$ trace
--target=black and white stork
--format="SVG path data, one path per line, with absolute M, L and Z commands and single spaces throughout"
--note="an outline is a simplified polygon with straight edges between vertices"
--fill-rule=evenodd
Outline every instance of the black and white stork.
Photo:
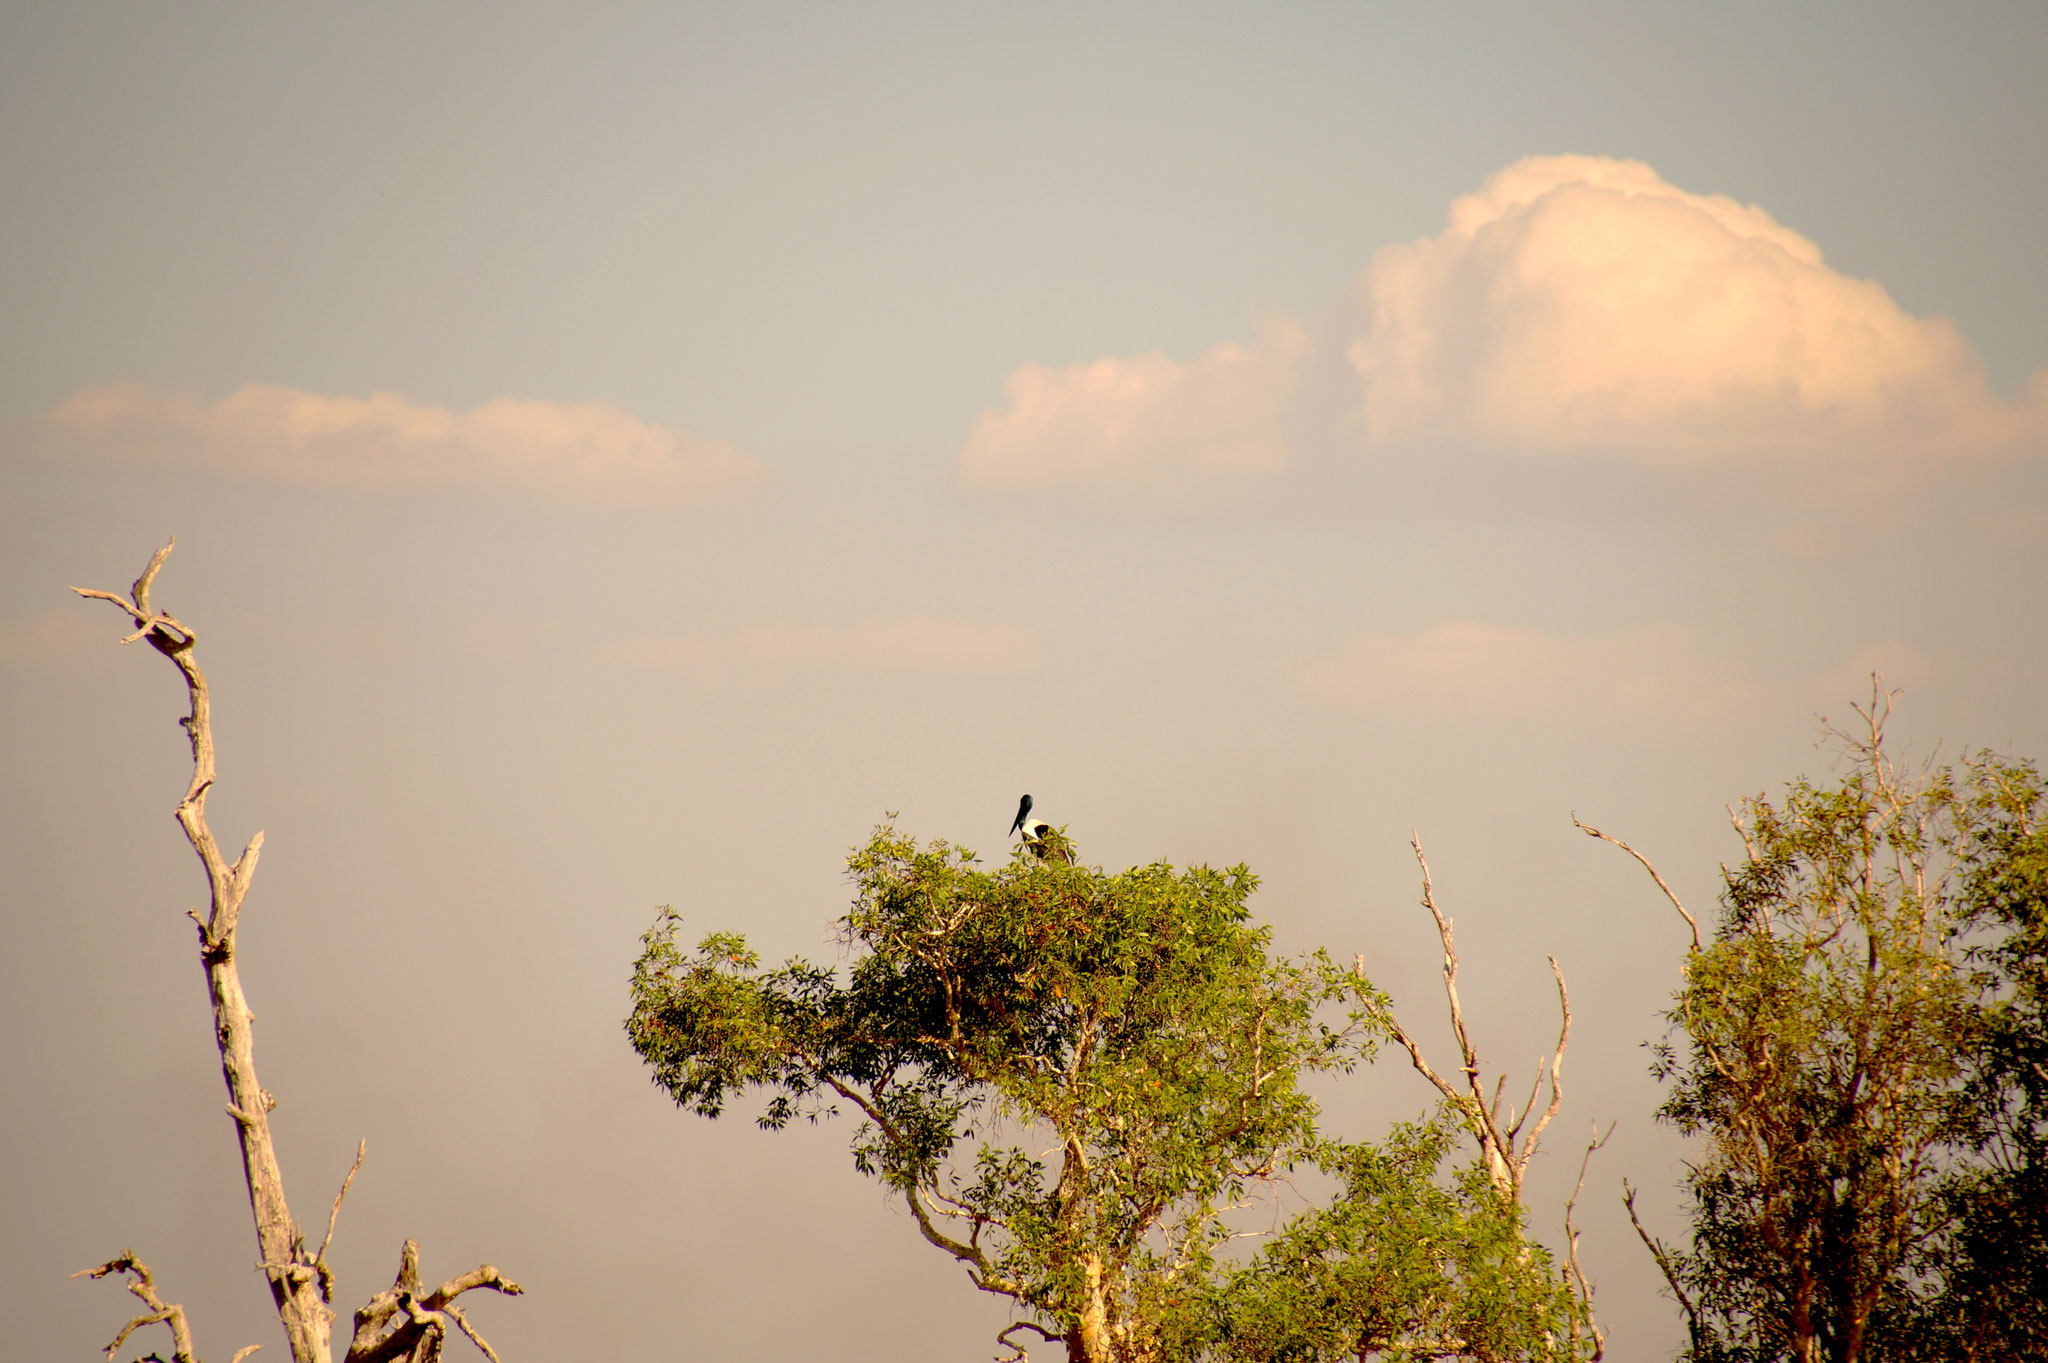
M 1053 827 L 1041 819 L 1032 818 L 1033 799 L 1029 793 L 1022 795 L 1017 813 L 1010 830 L 1012 837 L 1021 833 L 1026 848 L 1041 860 L 1055 859 L 1068 864 L 1072 863 L 1071 851 L 1063 845 L 1065 840 L 1056 838 L 1048 842 L 1048 835 L 1056 833 Z

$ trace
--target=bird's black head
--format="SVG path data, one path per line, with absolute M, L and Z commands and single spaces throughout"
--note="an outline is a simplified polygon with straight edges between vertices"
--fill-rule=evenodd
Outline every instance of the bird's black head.
M 1009 832 L 1013 835 L 1022 827 L 1032 808 L 1032 796 L 1027 793 L 1022 796 L 1016 817 Z

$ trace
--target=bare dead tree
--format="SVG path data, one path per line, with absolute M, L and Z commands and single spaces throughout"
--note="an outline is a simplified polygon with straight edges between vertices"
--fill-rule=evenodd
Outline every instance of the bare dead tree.
M 263 834 L 257 831 L 235 861 L 226 860 L 207 824 L 205 806 L 217 774 L 207 679 L 195 658 L 196 632 L 150 600 L 153 581 L 174 546 L 174 539 L 156 552 L 125 598 L 116 593 L 74 587 L 80 596 L 112 602 L 129 616 L 136 629 L 121 642 L 145 640 L 178 668 L 186 686 L 191 711 L 182 720 L 193 754 L 193 773 L 174 814 L 203 866 L 210 888 L 210 912 L 187 911 L 197 926 L 200 960 L 206 975 L 229 1102 L 225 1111 L 236 1125 L 262 1266 L 295 1363 L 331 1363 L 332 1273 L 325 1259 L 342 1201 L 363 1159 L 363 1146 L 332 1205 L 325 1238 L 311 1254 L 288 1206 L 268 1119 L 277 1102 L 258 1080 L 253 1053 L 253 1017 L 240 981 L 235 956 L 239 917 L 262 848 Z M 395 1284 L 355 1314 L 355 1332 L 344 1363 L 426 1363 L 440 1356 L 441 1342 L 452 1324 L 496 1363 L 497 1356 L 456 1307 L 456 1297 L 481 1287 L 516 1296 L 522 1289 L 486 1264 L 426 1292 L 420 1288 L 417 1244 L 407 1240 Z M 96 1278 L 121 1271 L 136 1276 L 129 1288 L 152 1309 L 129 1323 L 108 1349 L 109 1359 L 133 1330 L 160 1321 L 173 1333 L 178 1363 L 198 1363 L 182 1307 L 160 1301 L 148 1268 L 130 1252 L 84 1274 Z M 258 1345 L 235 1354 L 240 1361 Z
M 1387 1018 L 1391 1034 L 1407 1050 L 1414 1068 L 1435 1087 L 1474 1138 L 1491 1179 L 1499 1191 L 1519 1203 L 1524 1175 L 1540 1144 L 1540 1137 L 1563 1103 L 1562 1064 L 1568 1042 L 1572 1016 L 1565 981 L 1555 957 L 1547 957 L 1557 986 L 1561 1018 L 1560 1034 L 1548 1059 L 1539 1064 L 1528 1098 L 1518 1108 L 1506 1095 L 1507 1074 L 1499 1074 L 1489 1095 L 1476 1048 L 1467 1029 L 1457 985 L 1458 960 L 1451 921 L 1435 903 L 1429 867 L 1418 836 L 1411 839 L 1422 877 L 1422 902 L 1435 922 L 1444 954 L 1443 977 L 1452 1029 L 1459 1052 L 1462 1086 L 1452 1082 L 1430 1064 L 1417 1041 L 1389 1011 Z M 1537 1116 L 1536 1102 L 1548 1079 L 1548 1103 Z

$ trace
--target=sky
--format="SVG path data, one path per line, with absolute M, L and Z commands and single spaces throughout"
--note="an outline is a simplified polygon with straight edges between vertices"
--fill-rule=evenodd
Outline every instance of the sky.
M 741 930 L 768 959 L 835 960 L 846 852 L 883 819 L 999 857 L 1020 791 L 1095 863 L 1249 863 L 1278 946 L 1356 954 L 1428 1045 L 1449 1046 L 1410 836 L 1456 924 L 1470 1019 L 1487 1065 L 1527 1074 L 1556 1025 L 1546 953 L 1573 990 L 1565 1107 L 1531 1176 L 1532 1219 L 1553 1240 L 1586 1132 L 1618 1123 L 1587 1177 L 1584 1251 L 1620 1363 L 1670 1357 L 1682 1328 L 1618 1206 L 1623 1177 L 1672 1235 L 1686 1145 L 1657 1122 L 1647 1052 L 1678 979 L 1685 930 L 1634 863 L 1572 830 L 1573 813 L 1641 847 L 1696 910 L 1713 906 L 1729 801 L 1829 767 L 1815 737 L 1882 677 L 1904 690 L 1892 737 L 1912 752 L 2048 754 L 2048 362 L 2046 10 L 2028 4 L 1618 5 L 123 6 L 22 3 L 0 14 L 0 795 L 10 949 L 1 957 L 0 1312 L 23 1357 L 86 1357 L 131 1314 L 112 1286 L 64 1279 L 132 1245 L 191 1314 L 203 1354 L 280 1341 L 259 1276 L 185 911 L 204 885 L 170 813 L 188 773 L 176 674 L 73 586 L 122 588 L 173 533 L 156 599 L 194 627 L 213 685 L 221 770 L 209 810 L 223 843 L 266 831 L 240 957 L 289 1195 L 312 1224 L 367 1139 L 333 1252 L 344 1315 L 388 1281 L 408 1235 L 436 1280 L 488 1259 L 529 1291 L 471 1312 L 505 1358 L 991 1358 L 1004 1319 L 849 1162 L 847 1122 L 774 1134 L 680 1114 L 649 1083 L 620 1030 L 638 937 L 671 902 L 694 930 Z M 1387 1056 L 1325 1098 L 1332 1129 L 1365 1140 L 1430 1105 L 1425 1082 Z

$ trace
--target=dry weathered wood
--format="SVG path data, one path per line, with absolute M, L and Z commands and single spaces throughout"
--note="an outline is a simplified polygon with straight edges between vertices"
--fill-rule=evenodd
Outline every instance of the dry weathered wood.
M 217 1040 L 243 1162 L 261 1260 L 296 1363 L 329 1363 L 332 1313 L 321 1295 L 319 1277 L 289 1210 L 267 1116 L 276 1103 L 258 1080 L 253 1051 L 253 1018 L 239 978 L 234 952 L 239 918 L 262 849 L 263 835 L 258 831 L 233 863 L 225 859 L 207 822 L 205 804 L 218 775 L 207 680 L 195 657 L 196 633 L 168 613 L 152 610 L 150 594 L 155 577 L 173 547 L 174 539 L 156 553 L 132 587 L 128 602 L 109 592 L 74 588 L 82 596 L 111 601 L 128 613 L 138 628 L 124 643 L 143 637 L 178 668 L 186 685 L 190 711 L 182 721 L 194 759 L 187 790 L 174 811 L 207 876 L 211 898 L 208 914 L 199 925 L 200 953 L 212 1002 Z
M 1573 1192 L 1565 1204 L 1564 1227 L 1567 1250 L 1566 1279 L 1580 1307 L 1580 1314 L 1571 1323 L 1572 1338 L 1578 1339 L 1582 1329 L 1591 1346 L 1590 1363 L 1599 1363 L 1604 1356 L 1604 1343 L 1607 1332 L 1599 1324 L 1593 1310 L 1594 1286 L 1584 1271 L 1579 1256 L 1580 1230 L 1575 1221 L 1576 1206 L 1592 1156 L 1607 1144 L 1616 1126 L 1611 1122 L 1605 1134 L 1597 1131 L 1597 1124 L 1584 1152 Z
M 127 1285 L 129 1291 L 143 1301 L 151 1310 L 128 1321 L 103 1351 L 110 1360 L 134 1331 L 150 1324 L 163 1323 L 170 1329 L 174 1343 L 174 1357 L 177 1363 L 198 1363 L 189 1327 L 182 1305 L 163 1301 L 157 1291 L 151 1270 L 129 1250 L 99 1266 L 72 1274 L 71 1278 L 86 1277 L 96 1279 L 117 1273 L 133 1274 L 134 1280 Z
M 205 971 L 228 1096 L 227 1113 L 236 1126 L 261 1262 L 295 1363 L 331 1363 L 332 1276 L 325 1259 L 343 1198 L 363 1160 L 363 1144 L 331 1207 L 326 1237 L 311 1255 L 289 1209 L 268 1120 L 277 1102 L 258 1080 L 253 1051 L 253 1014 L 243 991 L 236 962 L 236 933 L 264 841 L 258 831 L 232 863 L 224 857 L 206 820 L 206 799 L 218 778 L 208 684 L 195 656 L 196 632 L 150 602 L 154 579 L 175 545 L 174 539 L 154 554 L 125 599 L 112 592 L 74 587 L 82 597 L 109 601 L 125 612 L 137 627 L 122 643 L 145 639 L 178 668 L 187 689 L 189 714 L 180 720 L 190 743 L 194 769 L 174 814 L 207 875 L 211 898 L 207 914 L 187 910 L 198 930 L 201 963 Z M 457 1295 L 484 1286 L 515 1296 L 522 1290 L 487 1264 L 421 1297 L 417 1285 L 417 1245 L 407 1240 L 399 1288 L 379 1295 L 366 1311 L 391 1298 L 379 1322 L 403 1311 L 410 1322 L 380 1341 L 372 1329 L 371 1350 L 359 1359 L 364 1313 L 357 1312 L 357 1339 L 348 1356 L 351 1362 L 405 1358 L 419 1363 L 436 1356 L 450 1321 L 496 1363 L 496 1354 L 453 1305 Z M 158 1302 L 147 1269 L 130 1253 L 87 1273 L 96 1278 L 115 1271 L 133 1271 L 139 1280 L 129 1287 L 156 1312 L 128 1323 L 108 1354 L 141 1325 L 162 1321 L 173 1330 L 179 1363 L 196 1363 L 182 1308 Z M 409 1330 L 414 1332 L 404 1349 L 384 1344 Z M 238 1361 L 262 1346 L 251 1346 L 234 1355 Z
M 1634 858 L 1650 875 L 1668 900 L 1687 923 L 1692 937 L 1692 950 L 1697 953 L 1703 945 L 1697 920 L 1685 907 L 1676 894 L 1650 861 L 1643 854 L 1626 842 L 1578 820 L 1574 813 L 1572 820 L 1575 826 L 1589 836 L 1616 846 Z
M 1572 1022 L 1567 986 L 1556 958 L 1547 956 L 1557 986 L 1561 1019 L 1559 1038 L 1547 1060 L 1540 1063 L 1528 1098 L 1518 1109 L 1510 1100 L 1504 1106 L 1506 1074 L 1497 1077 L 1491 1096 L 1487 1092 L 1477 1051 L 1466 1026 L 1457 985 L 1458 962 L 1452 922 L 1435 903 L 1431 874 L 1418 836 L 1411 840 L 1422 878 L 1422 902 L 1436 924 L 1444 956 L 1443 977 L 1453 1034 L 1458 1048 L 1463 1085 L 1453 1083 L 1429 1063 L 1418 1043 L 1389 1011 L 1387 1020 L 1392 1037 L 1405 1048 L 1415 1069 L 1434 1086 L 1463 1121 L 1477 1144 L 1491 1180 L 1502 1193 L 1519 1202 L 1528 1165 L 1540 1147 L 1541 1134 L 1562 1107 L 1562 1065 Z M 1550 1099 L 1532 1126 L 1528 1124 L 1547 1079 Z M 1356 967 L 1363 974 L 1362 956 Z
M 1625 1178 L 1623 1182 L 1624 1204 L 1632 1225 L 1640 1240 L 1651 1254 L 1673 1295 L 1680 1305 L 1686 1317 L 1689 1334 L 1696 1353 L 1707 1338 L 1704 1321 L 1696 1305 L 1685 1289 L 1667 1247 L 1645 1229 L 1640 1220 L 1635 1205 L 1636 1191 Z
M 354 1335 L 344 1363 L 424 1363 L 438 1358 L 450 1323 L 468 1338 L 494 1363 L 499 1357 L 454 1303 L 465 1292 L 486 1288 L 508 1295 L 521 1295 L 524 1289 L 487 1264 L 446 1281 L 430 1292 L 423 1292 L 419 1271 L 417 1243 L 408 1239 L 402 1248 L 401 1263 L 392 1288 L 378 1294 L 354 1314 Z

